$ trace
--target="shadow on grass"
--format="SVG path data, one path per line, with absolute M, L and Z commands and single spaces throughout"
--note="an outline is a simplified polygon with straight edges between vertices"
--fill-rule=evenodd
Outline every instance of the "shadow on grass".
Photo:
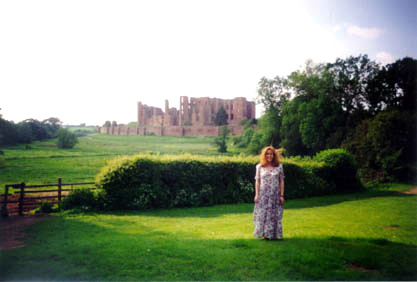
M 300 199 L 296 199 L 288 200 L 285 207 L 286 209 L 309 208 L 327 206 L 344 202 L 349 201 L 354 201 L 365 200 L 370 198 L 381 197 L 408 197 L 417 196 L 410 194 L 406 194 L 396 191 L 363 191 L 363 192 L 348 194 L 344 194 L 325 196 L 315 197 Z
M 313 238 L 301 237 L 287 238 L 282 241 L 267 241 L 256 239 L 237 239 L 201 238 L 186 232 L 169 233 L 154 230 L 139 223 L 122 218 L 109 219 L 98 216 L 94 219 L 81 217 L 60 217 L 48 222 L 41 222 L 31 227 L 28 245 L 24 248 L 0 252 L 2 270 L 0 280 L 136 280 L 303 280 L 417 280 L 417 246 L 397 243 L 382 239 L 349 239 L 342 237 L 329 237 Z

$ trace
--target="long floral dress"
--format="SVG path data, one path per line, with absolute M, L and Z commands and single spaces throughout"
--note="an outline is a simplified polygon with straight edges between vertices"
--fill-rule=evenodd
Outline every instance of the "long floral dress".
M 282 239 L 282 225 L 283 207 L 280 202 L 280 180 L 285 177 L 283 168 L 281 163 L 279 166 L 270 168 L 262 167 L 259 163 L 256 167 L 256 174 L 255 179 L 260 179 L 260 185 L 258 197 L 258 203 L 255 204 L 254 211 L 254 236 L 259 238 L 276 239 Z

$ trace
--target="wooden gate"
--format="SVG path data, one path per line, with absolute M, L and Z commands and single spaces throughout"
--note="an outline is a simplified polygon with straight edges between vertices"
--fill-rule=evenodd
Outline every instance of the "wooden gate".
M 36 208 L 41 200 L 49 200 L 53 202 L 57 202 L 60 208 L 62 198 L 66 196 L 68 192 L 74 189 L 74 186 L 87 185 L 94 185 L 95 182 L 67 183 L 62 183 L 62 179 L 58 177 L 58 184 L 26 185 L 24 182 L 19 184 L 11 184 L 5 185 L 5 194 L 0 194 L 1 214 L 3 216 L 8 216 L 11 212 L 13 215 L 16 211 L 9 212 L 9 208 L 17 206 L 18 215 L 24 215 L 25 208 L 29 210 Z M 43 188 L 45 187 L 57 187 L 57 189 L 51 190 L 47 189 L 41 190 L 39 189 L 27 190 L 33 188 Z M 9 193 L 10 188 L 17 189 L 18 191 L 13 193 Z M 96 189 L 96 187 L 84 187 L 90 189 Z M 66 189 L 63 189 L 64 186 L 70 187 Z

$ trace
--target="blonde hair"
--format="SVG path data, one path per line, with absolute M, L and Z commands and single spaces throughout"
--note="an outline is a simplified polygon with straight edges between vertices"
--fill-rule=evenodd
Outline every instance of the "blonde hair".
M 284 149 L 276 149 L 272 146 L 268 146 L 264 148 L 263 147 L 260 157 L 260 162 L 261 166 L 266 166 L 268 162 L 267 162 L 266 158 L 266 154 L 270 149 L 273 153 L 273 158 L 272 162 L 273 166 L 279 166 L 281 158 L 282 158 L 281 154 L 283 150 Z

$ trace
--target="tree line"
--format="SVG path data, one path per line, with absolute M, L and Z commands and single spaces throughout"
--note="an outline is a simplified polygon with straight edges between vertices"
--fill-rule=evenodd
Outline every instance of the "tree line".
M 286 77 L 261 78 L 258 84 L 257 102 L 263 104 L 265 112 L 257 122 L 257 127 L 252 127 L 253 121 L 246 121 L 244 134 L 234 140 L 236 145 L 252 153 L 258 153 L 262 147 L 271 144 L 276 147 L 284 147 L 287 156 L 313 156 L 323 149 L 344 148 L 353 153 L 360 168 L 361 177 L 366 180 L 375 180 L 406 179 L 415 176 L 417 171 L 416 135 L 417 71 L 417 60 L 406 57 L 386 66 L 382 66 L 369 59 L 366 54 L 342 59 L 338 58 L 335 62 L 318 64 L 308 61 L 303 69 L 294 71 Z
M 62 122 L 57 118 L 52 117 L 41 121 L 34 119 L 27 119 L 16 124 L 14 122 L 3 119 L 0 114 L 0 147 L 9 146 L 19 144 L 28 144 L 34 141 L 40 141 L 45 140 L 56 137 L 57 132 L 61 127 Z
M 40 141 L 57 138 L 57 146 L 60 148 L 73 148 L 77 142 L 77 134 L 71 132 L 67 129 L 62 127 L 62 122 L 57 118 L 52 117 L 41 121 L 34 119 L 27 119 L 17 123 L 3 119 L 1 114 L 0 117 L 0 147 L 11 146 L 19 144 L 29 144 L 35 141 Z

